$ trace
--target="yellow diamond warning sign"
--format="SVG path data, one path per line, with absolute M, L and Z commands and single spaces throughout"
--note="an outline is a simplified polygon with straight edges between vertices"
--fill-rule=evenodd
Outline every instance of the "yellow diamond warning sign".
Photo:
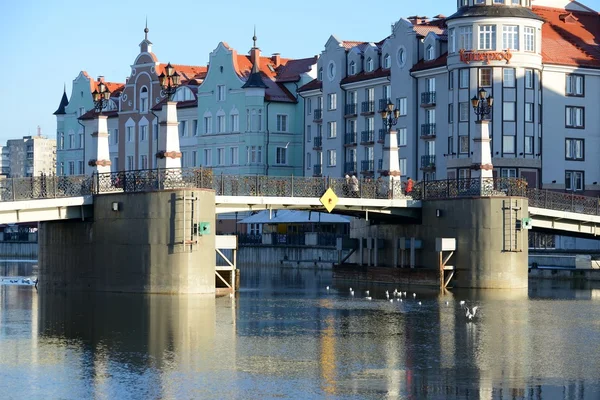
M 326 209 L 329 213 L 330 212 L 334 209 L 337 204 L 339 200 L 338 196 L 335 193 L 331 188 L 328 188 L 328 189 L 320 199 L 320 201 Z

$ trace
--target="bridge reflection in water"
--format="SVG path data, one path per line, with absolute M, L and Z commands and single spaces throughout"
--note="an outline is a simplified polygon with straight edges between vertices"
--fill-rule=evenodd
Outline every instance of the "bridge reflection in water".
M 393 291 L 393 286 L 363 286 L 332 280 L 331 272 L 267 267 L 242 269 L 242 290 L 235 299 L 191 296 L 136 296 L 117 294 L 37 294 L 32 288 L 0 286 L 0 369 L 0 387 L 15 398 L 298 398 L 535 399 L 556 398 L 597 399 L 599 395 L 600 348 L 594 344 L 600 342 L 600 310 L 590 288 L 575 289 L 559 284 L 548 287 L 533 281 L 528 291 L 455 291 L 441 296 L 435 291 L 397 287 L 409 293 L 402 303 L 385 301 L 385 290 Z M 468 324 L 458 303 L 460 299 L 480 306 L 477 321 Z M 364 299 L 366 289 L 374 300 Z M 356 296 L 349 295 L 350 285 Z

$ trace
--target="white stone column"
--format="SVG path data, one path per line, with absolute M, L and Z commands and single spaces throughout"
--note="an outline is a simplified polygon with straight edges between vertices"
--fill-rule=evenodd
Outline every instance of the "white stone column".
M 111 166 L 108 137 L 109 138 L 107 122 L 108 117 L 104 115 L 97 115 L 93 122 L 91 137 L 91 147 L 88 153 L 90 158 L 88 161 L 86 168 L 86 174 L 99 173 L 111 173 Z
M 181 168 L 181 155 L 179 141 L 178 123 L 177 116 L 176 102 L 168 101 L 162 107 L 162 116 L 159 126 L 159 131 L 157 147 L 158 151 L 157 155 L 157 168 Z
M 404 198 L 401 187 L 401 173 L 399 165 L 399 158 L 397 136 L 397 130 L 390 130 L 388 134 L 385 135 L 384 141 L 381 176 L 383 178 L 381 191 L 383 192 L 388 191 L 388 198 Z
M 491 195 L 493 188 L 493 170 L 489 132 L 489 120 L 480 120 L 476 122 L 477 130 L 477 134 L 474 140 L 471 170 L 471 178 L 476 179 L 480 179 L 480 195 L 482 196 Z

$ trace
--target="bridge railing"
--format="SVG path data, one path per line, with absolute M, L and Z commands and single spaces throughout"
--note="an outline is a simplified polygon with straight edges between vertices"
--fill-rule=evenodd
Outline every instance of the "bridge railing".
M 527 196 L 529 200 L 529 207 L 537 207 L 561 211 L 585 214 L 590 215 L 600 215 L 600 199 L 596 197 L 583 196 L 576 194 L 536 189 L 527 189 Z
M 425 181 L 419 182 L 413 186 L 413 190 L 410 194 L 414 199 L 425 200 L 446 199 L 464 197 L 495 196 L 520 196 L 525 197 L 527 194 L 527 188 L 526 181 L 522 179 L 510 178 L 471 178 L 467 179 L 452 179 L 432 181 Z
M 57 176 L 43 175 L 35 177 L 11 178 L 0 180 L 0 201 L 17 201 L 37 199 L 45 199 L 71 197 L 89 195 L 93 194 L 93 177 L 83 175 L 73 176 Z

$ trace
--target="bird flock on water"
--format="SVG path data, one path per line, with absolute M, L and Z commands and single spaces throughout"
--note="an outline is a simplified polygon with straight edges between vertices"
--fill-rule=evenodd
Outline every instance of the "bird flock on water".
M 406 291 L 399 291 L 395 288 L 394 291 L 390 293 L 389 289 L 385 291 L 385 299 L 391 303 L 395 301 L 401 303 L 406 300 L 408 296 Z M 468 321 L 473 321 L 475 318 L 478 309 L 477 305 L 470 307 L 467 304 L 465 300 L 460 300 L 459 305 L 465 314 L 465 319 Z M 364 290 L 364 299 L 368 301 L 372 301 L 373 299 L 369 290 Z M 416 293 L 412 293 L 412 298 L 419 306 L 422 305 L 422 301 L 416 301 L 417 295 Z M 349 289 L 349 294 L 351 297 L 355 297 L 355 291 L 351 286 Z M 326 291 L 329 293 L 331 289 L 330 286 L 326 286 Z M 445 307 L 450 305 L 449 301 L 444 301 Z

